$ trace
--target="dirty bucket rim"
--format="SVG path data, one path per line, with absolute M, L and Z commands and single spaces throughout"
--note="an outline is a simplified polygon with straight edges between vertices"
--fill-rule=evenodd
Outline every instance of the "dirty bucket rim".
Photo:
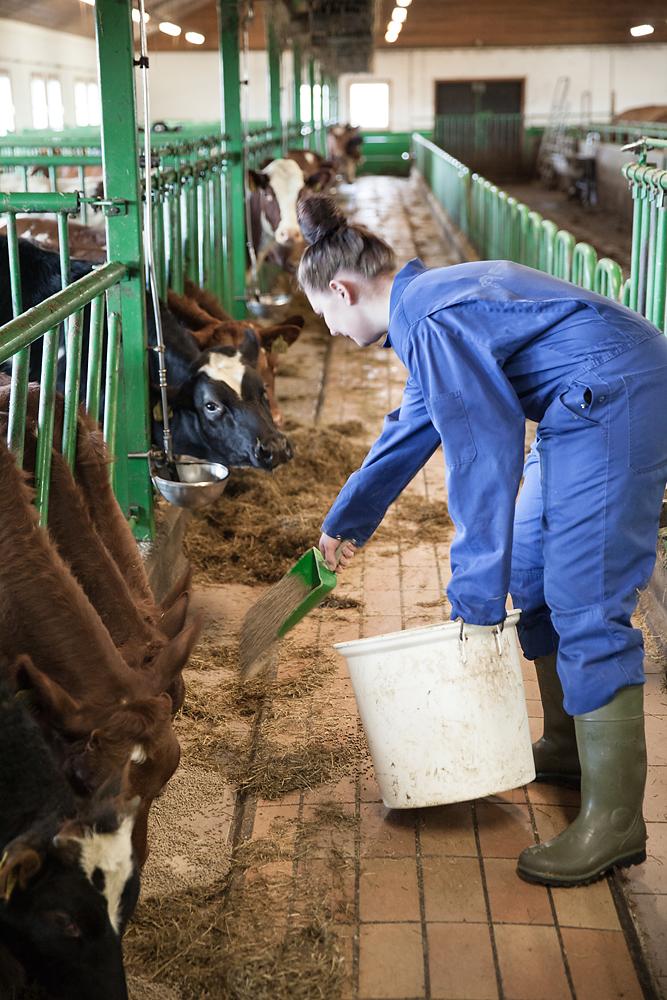
M 419 641 L 427 640 L 437 634 L 442 633 L 446 635 L 454 633 L 459 634 L 461 627 L 461 623 L 457 621 L 450 621 L 427 626 L 422 626 L 415 628 L 396 631 L 375 636 L 371 636 L 356 640 L 351 640 L 332 644 L 334 648 L 344 653 L 348 650 L 361 651 L 373 644 L 384 643 L 392 643 L 399 639 L 407 637 L 413 638 Z M 518 608 L 508 612 L 503 624 L 507 627 L 512 627 L 518 622 L 521 612 Z M 492 626 L 482 626 L 471 624 L 466 624 L 466 629 L 473 631 L 477 629 L 487 629 Z

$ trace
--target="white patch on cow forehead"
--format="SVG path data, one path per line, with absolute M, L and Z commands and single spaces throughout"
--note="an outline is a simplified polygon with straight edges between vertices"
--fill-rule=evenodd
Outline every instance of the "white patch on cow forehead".
M 281 220 L 284 224 L 293 217 L 296 225 L 296 205 L 298 196 L 305 183 L 303 171 L 295 161 L 287 159 L 278 159 L 273 161 L 264 168 L 264 172 L 268 175 L 281 212 Z
M 245 371 L 245 366 L 238 352 L 231 356 L 215 352 L 211 352 L 207 363 L 198 370 L 216 381 L 223 381 L 240 396 L 242 382 Z
M 147 757 L 144 747 L 140 744 L 135 744 L 132 751 L 130 759 L 131 763 L 141 764 L 146 761 Z
M 80 842 L 80 866 L 92 884 L 94 869 L 99 869 L 104 873 L 105 883 L 102 893 L 106 899 L 110 923 L 117 934 L 120 930 L 121 908 L 122 895 L 128 881 L 132 875 L 134 865 L 131 838 L 134 821 L 133 817 L 129 816 L 123 819 L 118 829 L 112 833 L 104 833 L 90 832 Z

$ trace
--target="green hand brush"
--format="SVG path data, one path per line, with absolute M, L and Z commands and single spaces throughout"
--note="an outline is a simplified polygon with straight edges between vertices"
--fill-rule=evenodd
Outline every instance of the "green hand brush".
M 329 569 L 319 549 L 314 547 L 304 554 L 285 575 L 262 596 L 247 612 L 241 630 L 239 654 L 241 679 L 248 680 L 256 676 L 264 666 L 263 655 L 277 639 L 281 638 L 326 597 L 336 587 L 337 575 Z M 343 542 L 335 555 L 341 551 Z

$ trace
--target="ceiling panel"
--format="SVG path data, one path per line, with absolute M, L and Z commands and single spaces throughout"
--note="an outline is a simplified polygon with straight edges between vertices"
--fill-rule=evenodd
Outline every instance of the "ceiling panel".
M 667 5 L 664 0 L 557 0 L 478 0 L 473 4 L 465 4 L 458 0 L 412 0 L 404 27 L 396 44 L 388 45 L 384 40 L 384 31 L 394 5 L 393 0 L 377 0 L 379 15 L 377 19 L 376 44 L 380 48 L 538 45 L 630 43 L 629 27 L 639 23 L 652 23 L 656 30 L 652 36 L 635 41 L 643 45 L 667 41 Z M 188 51 L 217 48 L 217 21 L 215 0 L 146 0 L 146 8 L 153 16 L 150 26 L 151 48 L 166 51 Z M 94 30 L 94 10 L 77 0 L 0 0 L 0 17 L 7 17 L 92 37 Z M 206 36 L 205 46 L 197 47 L 185 42 L 184 37 L 173 39 L 155 30 L 157 20 L 174 20 L 185 30 L 196 30 Z M 255 3 L 257 14 L 250 33 L 251 48 L 264 48 L 263 2 Z M 354 15 L 350 13 L 350 31 L 354 34 Z M 341 9 L 349 8 L 349 0 L 341 0 Z

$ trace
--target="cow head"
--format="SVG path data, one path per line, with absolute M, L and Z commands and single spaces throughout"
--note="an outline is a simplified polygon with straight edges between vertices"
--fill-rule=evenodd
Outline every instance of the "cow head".
M 302 235 L 297 219 L 296 210 L 299 194 L 304 186 L 304 173 L 295 161 L 288 159 L 276 159 L 267 165 L 263 171 L 250 171 L 250 188 L 258 195 L 255 206 L 251 202 L 251 214 L 259 208 L 261 229 L 268 236 L 274 239 L 280 246 L 291 246 L 302 241 Z
M 266 389 L 257 368 L 259 357 L 259 342 L 251 330 L 246 330 L 240 348 L 222 347 L 203 351 L 195 364 L 191 377 L 181 388 L 173 403 L 174 444 L 177 452 L 220 462 L 228 466 L 248 466 L 270 470 L 290 459 L 293 453 L 288 439 L 278 431 L 272 420 Z

